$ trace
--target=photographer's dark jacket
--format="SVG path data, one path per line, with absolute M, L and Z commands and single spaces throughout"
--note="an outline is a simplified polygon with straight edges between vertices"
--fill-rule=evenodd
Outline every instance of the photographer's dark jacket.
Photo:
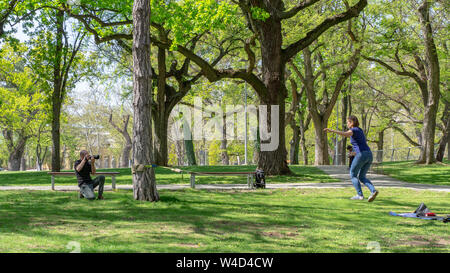
M 83 161 L 81 160 L 77 160 L 75 163 L 74 167 L 78 182 L 79 187 L 80 186 L 85 183 L 88 184 L 92 183 L 92 179 L 90 175 L 90 174 L 92 170 L 91 165 L 89 161 L 85 162 L 84 166 L 79 173 L 77 170 L 77 166 Z

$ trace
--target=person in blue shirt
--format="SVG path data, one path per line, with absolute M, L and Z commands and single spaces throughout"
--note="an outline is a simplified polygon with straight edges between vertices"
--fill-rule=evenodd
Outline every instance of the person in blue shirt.
M 371 151 L 367 143 L 366 138 L 363 131 L 359 126 L 359 122 L 356 116 L 349 116 L 347 119 L 347 126 L 349 130 L 345 132 L 333 130 L 334 129 L 325 128 L 324 131 L 329 132 L 335 133 L 342 136 L 346 137 L 350 137 L 350 141 L 353 147 L 353 150 L 356 154 L 350 168 L 350 172 L 351 180 L 358 194 L 350 199 L 354 200 L 364 200 L 364 197 L 359 180 L 370 189 L 371 194 L 368 199 L 368 203 L 374 201 L 378 193 L 370 180 L 366 176 L 367 173 L 373 160 L 373 156 Z

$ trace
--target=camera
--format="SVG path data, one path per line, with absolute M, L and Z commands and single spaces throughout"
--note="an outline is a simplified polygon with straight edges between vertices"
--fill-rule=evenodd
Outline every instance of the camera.
M 89 158 L 91 159 L 96 159 L 96 160 L 100 158 L 100 155 L 94 155 Z

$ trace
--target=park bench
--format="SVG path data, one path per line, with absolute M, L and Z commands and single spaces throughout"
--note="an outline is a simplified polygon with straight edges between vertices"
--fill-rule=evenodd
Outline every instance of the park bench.
M 176 168 L 166 167 L 164 167 L 160 166 L 163 168 L 168 169 L 174 172 L 181 173 L 181 174 L 186 173 L 190 174 L 190 184 L 191 188 L 195 188 L 195 177 L 198 176 L 247 176 L 247 184 L 248 188 L 253 188 L 253 178 L 255 174 L 255 171 L 249 172 L 207 172 L 189 171 Z M 155 165 L 151 167 L 155 167 L 157 165 Z
M 76 176 L 75 172 L 49 172 L 47 173 L 51 175 L 51 189 L 54 190 L 55 190 L 55 177 L 58 176 Z M 116 188 L 116 181 L 115 176 L 121 174 L 118 172 L 97 172 L 96 171 L 95 176 L 101 175 L 106 176 L 111 176 L 112 178 L 112 189 L 115 190 Z
M 188 171 L 189 174 L 190 172 L 190 182 L 191 188 L 195 188 L 195 177 L 198 176 L 247 176 L 247 184 L 248 188 L 253 188 L 253 177 L 255 174 L 255 172 L 194 172 Z

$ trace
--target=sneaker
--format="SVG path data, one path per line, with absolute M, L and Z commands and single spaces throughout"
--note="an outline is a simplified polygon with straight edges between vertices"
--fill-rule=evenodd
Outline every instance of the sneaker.
M 378 195 L 378 191 L 374 191 L 370 196 L 368 199 L 368 202 L 370 202 L 374 201 L 377 195 Z
M 100 200 L 104 200 L 104 197 L 102 196 L 98 196 L 97 199 Z
M 362 196 L 356 195 L 358 196 L 355 196 L 349 199 L 354 200 L 362 200 L 365 198 Z

